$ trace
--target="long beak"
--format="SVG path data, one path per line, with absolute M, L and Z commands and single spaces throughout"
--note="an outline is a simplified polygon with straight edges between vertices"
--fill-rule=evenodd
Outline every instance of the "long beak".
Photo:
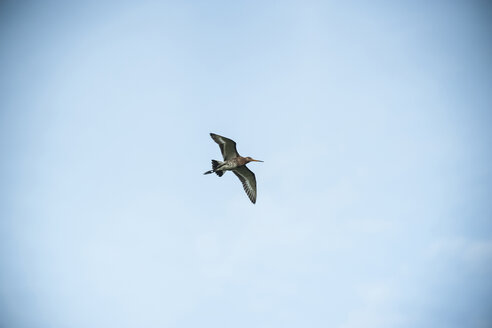
M 261 160 L 252 159 L 252 161 L 261 162 L 265 162 Z

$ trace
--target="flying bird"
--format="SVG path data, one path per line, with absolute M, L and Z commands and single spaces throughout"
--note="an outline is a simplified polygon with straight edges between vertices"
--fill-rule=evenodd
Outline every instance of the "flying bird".
M 210 133 L 211 138 L 219 145 L 223 156 L 223 161 L 212 160 L 212 169 L 203 174 L 208 174 L 215 173 L 220 177 L 227 171 L 232 171 L 240 180 L 246 193 L 253 204 L 256 202 L 256 181 L 254 173 L 245 165 L 251 161 L 258 162 L 263 162 L 263 161 L 254 159 L 250 157 L 243 157 L 238 154 L 236 147 L 236 143 L 232 140 L 216 134 Z

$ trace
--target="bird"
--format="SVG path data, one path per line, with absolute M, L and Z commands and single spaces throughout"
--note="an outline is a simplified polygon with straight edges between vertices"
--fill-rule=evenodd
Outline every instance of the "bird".
M 232 140 L 222 136 L 212 133 L 210 133 L 211 138 L 219 145 L 224 161 L 212 160 L 212 170 L 206 171 L 203 175 L 215 173 L 221 178 L 226 171 L 232 171 L 240 180 L 247 195 L 254 205 L 256 202 L 256 197 L 257 193 L 256 188 L 256 181 L 255 174 L 245 165 L 250 162 L 263 162 L 263 161 L 254 159 L 250 157 L 243 157 L 238 154 L 236 147 L 236 143 Z

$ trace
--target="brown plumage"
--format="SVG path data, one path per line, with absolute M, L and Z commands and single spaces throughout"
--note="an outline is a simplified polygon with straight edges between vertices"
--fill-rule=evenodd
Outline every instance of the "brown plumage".
M 212 169 L 203 174 L 208 174 L 215 173 L 220 177 L 227 171 L 232 171 L 240 180 L 246 193 L 250 199 L 252 203 L 256 203 L 256 181 L 254 173 L 247 168 L 246 164 L 253 161 L 258 162 L 264 162 L 250 157 L 243 157 L 238 154 L 236 147 L 236 143 L 232 140 L 210 132 L 210 135 L 215 142 L 220 146 L 224 161 L 220 161 L 212 160 Z

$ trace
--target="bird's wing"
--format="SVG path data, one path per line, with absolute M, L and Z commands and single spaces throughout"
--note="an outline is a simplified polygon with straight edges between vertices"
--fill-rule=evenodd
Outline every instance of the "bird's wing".
M 236 143 L 232 140 L 221 136 L 216 134 L 210 133 L 210 135 L 212 138 L 220 147 L 223 157 L 224 160 L 228 160 L 239 156 L 236 149 Z
M 233 171 L 235 175 L 239 178 L 242 183 L 244 189 L 246 193 L 252 202 L 253 203 L 257 202 L 256 201 L 256 181 L 254 173 L 250 170 L 244 165 L 245 166 L 241 166 Z

